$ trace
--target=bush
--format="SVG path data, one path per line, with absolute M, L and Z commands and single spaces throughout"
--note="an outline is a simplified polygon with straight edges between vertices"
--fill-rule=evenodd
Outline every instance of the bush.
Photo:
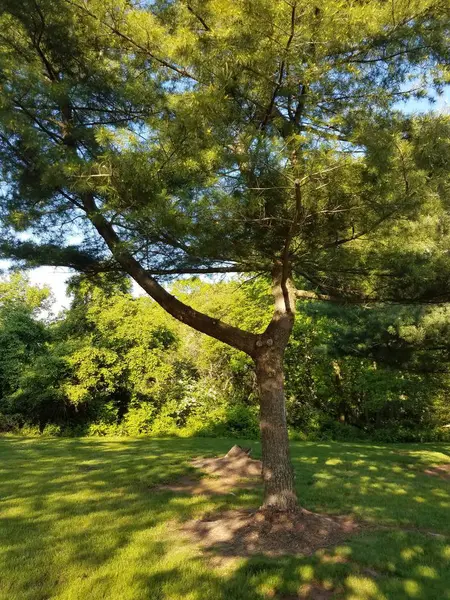
M 211 409 L 207 415 L 195 413 L 190 415 L 186 422 L 184 429 L 187 436 L 210 437 L 227 437 L 226 415 L 226 411 L 225 407 L 221 406 L 214 409 Z
M 39 426 L 30 424 L 25 424 L 20 430 L 20 434 L 26 437 L 38 437 L 42 434 L 41 433 Z
M 101 422 L 96 423 L 91 423 L 88 427 L 85 435 L 90 436 L 117 436 L 121 434 L 120 427 L 116 424 L 107 423 Z
M 144 403 L 144 404 L 130 408 L 123 418 L 121 425 L 121 430 L 123 435 L 133 436 L 146 435 L 150 434 L 155 412 L 155 407 L 148 403 Z
M 347 423 L 329 419 L 325 417 L 321 428 L 320 429 L 320 433 L 328 439 L 339 441 L 363 441 L 367 440 L 367 433 L 363 430 Z
M 22 423 L 22 419 L 21 415 L 17 414 L 13 414 L 11 415 L 0 413 L 0 433 L 17 433 Z
M 450 430 L 442 428 L 422 429 L 417 429 L 407 428 L 400 426 L 393 428 L 387 428 L 373 431 L 370 436 L 370 439 L 377 442 L 386 443 L 411 443 L 434 442 L 450 442 Z
M 61 427 L 58 425 L 48 423 L 44 428 L 41 435 L 43 436 L 50 437 L 57 437 L 61 436 Z
M 176 436 L 180 434 L 180 429 L 177 425 L 177 403 L 174 401 L 170 401 L 165 404 L 159 413 L 154 419 L 150 430 L 150 434 L 157 437 Z
M 259 438 L 259 419 L 257 406 L 249 406 L 242 404 L 237 404 L 229 407 L 226 412 L 226 431 L 228 436 L 235 437 L 239 437 L 249 439 L 255 439 Z

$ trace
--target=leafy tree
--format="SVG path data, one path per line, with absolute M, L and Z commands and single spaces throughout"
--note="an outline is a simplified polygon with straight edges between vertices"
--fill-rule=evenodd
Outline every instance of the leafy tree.
M 36 316 L 43 311 L 48 310 L 51 304 L 52 299 L 49 287 L 34 286 L 30 284 L 29 279 L 24 273 L 16 272 L 6 278 L 0 279 L 0 309 L 6 309 L 9 307 L 16 307 L 21 306 L 27 310 L 32 315 Z
M 321 433 L 328 431 L 333 437 L 346 435 L 346 424 L 358 429 L 347 428 L 348 435 L 353 438 L 367 434 L 376 439 L 388 441 L 417 441 L 425 432 L 446 424 L 448 420 L 448 371 L 450 346 L 448 334 L 449 306 L 425 306 L 371 305 L 366 307 L 348 306 L 312 302 L 303 304 L 298 316 L 286 355 L 285 366 L 287 377 L 288 419 L 292 429 Z
M 15 431 L 24 425 L 23 431 L 59 432 L 65 435 L 213 435 L 251 438 L 257 436 L 255 373 L 250 357 L 173 319 L 149 297 L 132 298 L 128 280 L 115 274 L 74 277 L 70 284 L 72 307 L 54 323 L 38 321 L 16 300 L 35 295 L 23 277 L 15 281 L 15 291 L 2 314 L 0 364 L 2 399 L 0 403 L 0 431 Z M 426 306 L 373 305 L 362 307 L 302 301 L 284 361 L 286 374 L 287 418 L 292 436 L 347 440 L 409 441 L 446 439 L 444 426 L 450 421 L 448 395 L 449 335 L 449 306 Z M 209 314 L 258 333 L 263 326 L 265 313 L 270 316 L 270 298 L 264 282 L 259 278 L 249 282 L 208 282 L 192 279 L 176 282 L 171 291 L 192 307 L 203 306 Z
M 283 384 L 283 355 L 294 325 L 296 296 L 338 301 L 438 301 L 449 300 L 448 217 L 449 118 L 432 114 L 415 118 L 403 113 L 398 102 L 440 91 L 448 80 L 448 6 L 446 0 L 367 1 L 233 0 L 132 2 L 128 0 L 23 0 L 3 0 L 1 22 L 1 74 L 0 151 L 5 192 L 2 204 L 3 255 L 33 264 L 62 264 L 86 271 L 120 270 L 127 273 L 173 317 L 249 355 L 254 361 L 259 385 L 265 505 L 289 510 L 297 505 L 289 456 Z M 262 334 L 248 331 L 194 309 L 166 290 L 157 277 L 222 272 L 261 274 L 271 281 L 275 310 Z M 14 232 L 31 229 L 38 242 L 20 242 Z M 75 246 L 72 233 L 83 240 Z
M 66 364 L 66 373 L 60 384 L 67 403 L 72 412 L 72 420 L 80 424 L 94 422 L 110 425 L 119 424 L 130 411 L 148 408 L 148 414 L 155 412 L 171 395 L 171 384 L 176 374 L 175 351 L 178 345 L 177 334 L 168 322 L 170 318 L 156 303 L 146 297 L 136 299 L 131 296 L 129 283 L 124 277 L 113 276 L 77 277 L 72 279 L 69 286 L 72 296 L 71 308 L 54 329 L 55 352 L 63 357 Z M 135 433 L 145 433 L 138 430 L 136 423 Z
M 22 421 L 34 417 L 39 411 L 39 402 L 36 397 L 32 397 L 26 402 L 21 401 L 16 397 L 24 370 L 37 361 L 41 355 L 45 354 L 45 345 L 49 338 L 47 329 L 44 323 L 36 318 L 41 311 L 47 308 L 50 295 L 49 289 L 30 285 L 28 279 L 21 274 L 16 273 L 0 282 L 0 414 L 22 415 Z

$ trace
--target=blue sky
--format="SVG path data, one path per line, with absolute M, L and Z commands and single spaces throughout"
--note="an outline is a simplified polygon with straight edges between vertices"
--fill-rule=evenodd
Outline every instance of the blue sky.
M 54 299 L 53 313 L 57 314 L 61 310 L 68 307 L 70 301 L 66 293 L 66 283 L 69 277 L 75 273 L 69 269 L 61 267 L 40 267 L 35 269 L 29 270 L 29 276 L 32 283 L 35 284 L 48 286 L 51 288 Z M 436 103 L 431 106 L 427 101 L 418 101 L 413 99 L 401 104 L 402 109 L 412 113 L 426 112 L 432 110 L 439 112 L 450 113 L 450 91 L 448 88 L 442 96 L 436 98 Z M 7 270 L 10 265 L 7 261 L 0 261 L 0 272 Z M 143 291 L 133 282 L 133 295 L 142 295 Z

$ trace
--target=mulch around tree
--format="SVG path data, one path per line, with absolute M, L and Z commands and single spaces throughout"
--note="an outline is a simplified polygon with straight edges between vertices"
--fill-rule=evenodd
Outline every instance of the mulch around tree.
M 261 461 L 250 458 L 250 449 L 234 446 L 224 457 L 216 458 L 197 458 L 190 463 L 203 474 L 201 479 L 185 476 L 171 483 L 158 486 L 158 490 L 167 490 L 178 493 L 187 493 L 191 495 L 225 495 L 233 492 L 233 490 L 249 488 L 262 484 L 261 478 L 262 468 Z
M 360 527 L 351 517 L 331 517 L 315 513 L 302 509 L 287 513 L 261 509 L 259 510 L 231 510 L 208 515 L 199 520 L 192 520 L 182 525 L 182 530 L 190 535 L 200 547 L 227 556 L 246 557 L 257 554 L 264 554 L 269 556 L 296 555 L 310 555 L 320 548 L 335 545 L 359 531 Z
M 183 524 L 181 529 L 203 549 L 226 557 L 243 557 L 258 554 L 273 556 L 292 554 L 310 555 L 318 549 L 336 544 L 359 531 L 360 527 L 351 517 L 337 517 L 318 514 L 300 508 L 296 511 L 286 513 L 268 509 L 220 511 Z M 249 450 L 234 446 L 226 456 L 219 458 L 196 458 L 191 464 L 207 474 L 204 478 L 197 480 L 186 478 L 162 487 L 177 492 L 197 494 L 226 494 L 237 488 L 261 484 L 262 462 L 250 458 Z

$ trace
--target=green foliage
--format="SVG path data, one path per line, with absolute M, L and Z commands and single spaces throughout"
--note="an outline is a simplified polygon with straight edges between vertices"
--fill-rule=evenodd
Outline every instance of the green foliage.
M 446 434 L 442 426 L 447 424 L 449 415 L 448 376 L 449 345 L 447 331 L 448 307 L 402 307 L 390 305 L 363 308 L 325 305 L 321 303 L 305 303 L 302 307 L 286 357 L 288 417 L 292 428 L 318 436 L 326 434 L 335 439 L 362 439 L 385 433 L 384 441 L 409 441 L 444 439 Z
M 155 407 L 149 403 L 143 403 L 136 407 L 130 406 L 121 423 L 121 430 L 127 435 L 132 436 L 147 435 L 151 433 L 151 427 L 155 411 Z
M 61 428 L 59 425 L 48 423 L 48 425 L 47 423 L 42 431 L 42 436 L 47 437 L 59 437 L 61 434 Z
M 253 366 L 246 355 L 179 324 L 147 297 L 132 298 L 126 279 L 101 277 L 76 279 L 71 283 L 72 305 L 63 318 L 48 324 L 38 319 L 21 303 L 8 302 L 1 310 L 0 337 L 3 341 L 0 353 L 0 431 L 27 434 L 117 436 L 196 436 L 257 438 L 259 434 L 257 392 Z M 285 356 L 288 425 L 292 439 L 376 440 L 382 442 L 445 441 L 450 434 L 450 408 L 448 379 L 449 351 L 448 341 L 449 313 L 446 306 L 416 308 L 391 305 L 380 307 L 331 306 L 320 302 L 300 302 L 293 336 Z M 226 313 L 230 323 L 238 324 L 246 318 L 246 328 L 257 331 L 265 325 L 256 315 L 270 315 L 266 281 L 258 279 L 251 283 L 188 280 L 175 283 L 173 293 L 195 307 L 205 301 L 210 314 L 219 318 Z
M 49 363 L 54 359 L 48 355 L 49 329 L 43 321 L 37 319 L 38 314 L 48 308 L 49 290 L 30 285 L 26 277 L 19 274 L 15 274 L 8 279 L 0 282 L 0 411 L 8 422 L 1 425 L 2 429 L 11 430 L 17 425 L 30 420 L 34 421 L 41 412 L 45 413 L 49 406 L 48 402 L 52 394 L 51 388 L 47 388 L 43 398 L 38 395 L 28 396 L 21 395 L 21 382 L 26 380 L 33 373 L 48 381 Z
M 0 433 L 17 433 L 23 423 L 22 416 L 18 414 L 6 414 L 0 413 Z
M 179 306 L 179 318 L 253 353 L 216 322 L 207 320 L 169 300 L 152 275 L 231 271 L 262 279 L 230 298 L 234 283 L 213 284 L 192 280 L 175 283 L 172 292 L 191 305 L 250 332 L 262 332 L 270 317 L 265 280 L 282 264 L 284 282 L 343 299 L 448 302 L 450 298 L 449 115 L 436 113 L 411 114 L 405 102 L 441 95 L 450 81 L 448 3 L 434 0 L 344 2 L 340 0 L 231 0 L 131 2 L 127 0 L 73 2 L 65 0 L 4 0 L 0 20 L 0 168 L 1 172 L 0 255 L 24 264 L 64 264 L 92 276 L 74 282 L 74 303 L 66 318 L 46 331 L 30 312 L 10 311 L 1 317 L 3 357 L 0 366 L 2 413 L 23 415 L 41 430 L 50 421 L 97 434 L 126 432 L 158 434 L 216 432 L 255 435 L 255 381 L 250 359 L 177 325 L 148 299 L 131 299 L 121 272 L 130 274 L 165 307 Z M 285 360 L 290 427 L 307 435 L 370 435 L 388 426 L 403 432 L 435 430 L 447 419 L 448 311 L 417 314 L 412 310 L 316 309 L 303 307 Z M 291 308 L 284 298 L 284 315 L 291 322 Z M 23 231 L 34 237 L 24 242 Z
M 446 114 L 410 115 L 404 103 L 442 94 L 449 79 L 447 3 L 421 0 L 396 3 L 324 1 L 312 2 L 209 0 L 192 7 L 183 1 L 131 3 L 125 0 L 74 2 L 62 0 L 5 0 L 0 20 L 2 89 L 0 128 L 0 155 L 4 182 L 1 223 L 4 238 L 0 252 L 20 262 L 62 264 L 90 273 L 130 268 L 123 257 L 130 252 L 145 270 L 221 269 L 225 264 L 244 272 L 269 274 L 288 248 L 288 265 L 300 284 L 348 296 L 354 293 L 406 299 L 449 298 L 449 270 L 446 252 L 449 240 L 448 156 L 450 124 Z M 111 258 L 101 237 L 92 235 L 97 210 L 120 238 Z M 18 232 L 33 230 L 38 242 L 21 241 Z M 94 210 L 87 209 L 87 197 L 98 204 Z M 81 242 L 73 246 L 73 232 Z
M 21 272 L 15 272 L 9 278 L 0 280 L 0 307 L 3 308 L 10 306 L 21 306 L 25 307 L 34 315 L 49 308 L 51 300 L 51 294 L 49 288 L 45 287 L 35 286 L 30 285 L 27 276 Z

